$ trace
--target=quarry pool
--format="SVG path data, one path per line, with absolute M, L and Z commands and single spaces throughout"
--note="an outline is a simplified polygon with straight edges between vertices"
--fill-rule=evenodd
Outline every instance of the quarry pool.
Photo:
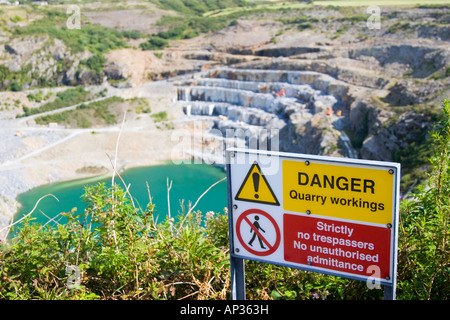
M 184 199 L 184 207 L 188 206 L 190 201 L 192 206 L 202 194 L 213 184 L 226 176 L 223 169 L 204 164 L 183 164 L 179 165 L 169 164 L 134 168 L 124 171 L 121 175 L 126 184 L 130 184 L 130 192 L 134 199 L 135 203 L 140 205 L 144 210 L 149 201 L 147 187 L 148 183 L 153 203 L 155 207 L 154 215 L 161 221 L 166 217 L 168 210 L 167 179 L 172 182 L 170 193 L 170 204 L 171 218 L 179 215 L 181 211 L 180 201 Z M 59 201 L 50 196 L 41 200 L 32 215 L 37 223 L 54 225 L 65 222 L 59 212 L 69 212 L 76 207 L 79 214 L 86 206 L 81 197 L 84 193 L 84 186 L 97 184 L 102 182 L 111 187 L 111 177 L 104 177 L 55 183 L 35 188 L 18 196 L 17 200 L 21 204 L 21 208 L 16 214 L 13 221 L 17 221 L 32 210 L 39 198 L 47 194 L 53 194 Z M 222 212 L 227 205 L 227 192 L 226 179 L 213 187 L 201 198 L 194 210 L 201 210 L 204 216 L 207 211 Z M 121 180 L 116 176 L 115 183 L 123 187 Z M 54 217 L 54 221 L 49 221 Z

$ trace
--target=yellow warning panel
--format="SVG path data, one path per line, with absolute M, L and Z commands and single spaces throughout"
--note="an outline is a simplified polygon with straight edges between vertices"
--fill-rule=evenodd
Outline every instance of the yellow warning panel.
M 359 221 L 364 222 L 384 224 L 393 223 L 394 170 L 365 168 L 351 165 L 347 166 L 318 163 L 311 163 L 306 166 L 304 161 L 285 161 L 283 163 L 283 209 L 294 212 L 308 213 L 332 217 Z
M 280 204 L 265 177 L 262 173 L 259 166 L 256 161 L 251 167 L 244 180 L 240 188 L 235 197 L 235 200 L 239 200 L 244 201 L 260 203 L 279 206 Z

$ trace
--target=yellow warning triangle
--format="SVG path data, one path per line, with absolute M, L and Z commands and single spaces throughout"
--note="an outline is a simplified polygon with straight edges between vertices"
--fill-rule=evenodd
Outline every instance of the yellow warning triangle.
M 251 167 L 240 188 L 235 197 L 235 200 L 239 200 L 244 201 L 260 203 L 279 206 L 280 204 L 267 181 L 265 177 L 262 173 L 259 166 L 256 161 Z

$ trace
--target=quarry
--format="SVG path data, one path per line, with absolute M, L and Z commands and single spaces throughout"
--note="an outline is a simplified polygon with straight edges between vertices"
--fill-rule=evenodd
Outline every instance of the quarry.
M 126 39 L 126 45 L 102 52 L 103 62 L 99 70 L 90 69 L 86 61 L 99 53 L 92 49 L 77 52 L 64 40 L 52 34 L 14 33 L 13 29 L 30 27 L 46 12 L 20 8 L 2 8 L 4 19 L 0 36 L 0 65 L 2 69 L 0 100 L 0 192 L 0 225 L 7 225 L 17 208 L 15 197 L 20 193 L 37 186 L 57 181 L 77 179 L 111 173 L 111 162 L 116 161 L 117 170 L 167 161 L 193 161 L 223 165 L 226 147 L 232 144 L 249 145 L 252 136 L 256 136 L 260 145 L 288 152 L 385 161 L 400 161 L 404 162 L 402 191 L 405 195 L 421 180 L 426 171 L 426 163 L 417 160 L 438 112 L 440 101 L 450 93 L 450 56 L 449 35 L 450 9 L 418 6 L 381 7 L 381 29 L 368 29 L 366 7 L 344 8 L 329 6 L 291 7 L 285 6 L 284 10 L 251 11 L 233 19 L 222 29 L 200 33 L 197 37 L 170 40 L 167 47 L 146 51 L 139 45 L 158 32 L 170 30 L 170 26 L 154 23 L 163 16 L 176 14 L 151 3 L 137 1 L 107 9 L 100 3 L 86 3 L 81 8 L 83 26 L 140 31 L 140 37 Z M 36 109 L 56 99 L 58 93 L 73 87 L 82 87 L 88 94 L 86 99 L 58 109 L 30 115 L 24 114 L 24 108 Z M 79 107 L 99 104 L 103 100 L 112 102 L 107 105 L 114 121 L 108 123 L 96 117 L 99 112 Z M 62 12 L 59 17 L 65 18 L 63 5 L 51 4 L 45 8 Z M 54 120 L 61 112 L 68 112 L 68 119 Z M 14 81 L 21 85 L 21 90 L 12 90 Z M 243 133 L 243 139 L 238 138 L 237 132 Z M 226 14 L 226 10 L 211 15 Z M 121 100 L 107 100 L 113 96 Z M 34 99 L 38 94 L 45 98 Z

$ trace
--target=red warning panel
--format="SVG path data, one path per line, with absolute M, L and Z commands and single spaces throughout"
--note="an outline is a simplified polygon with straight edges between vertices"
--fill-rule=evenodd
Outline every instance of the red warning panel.
M 327 269 L 334 273 L 339 272 L 367 277 L 372 275 L 373 266 L 379 267 L 379 277 L 384 280 L 389 280 L 391 264 L 391 230 L 387 227 L 380 227 L 304 216 L 284 214 L 284 257 L 286 261 Z

